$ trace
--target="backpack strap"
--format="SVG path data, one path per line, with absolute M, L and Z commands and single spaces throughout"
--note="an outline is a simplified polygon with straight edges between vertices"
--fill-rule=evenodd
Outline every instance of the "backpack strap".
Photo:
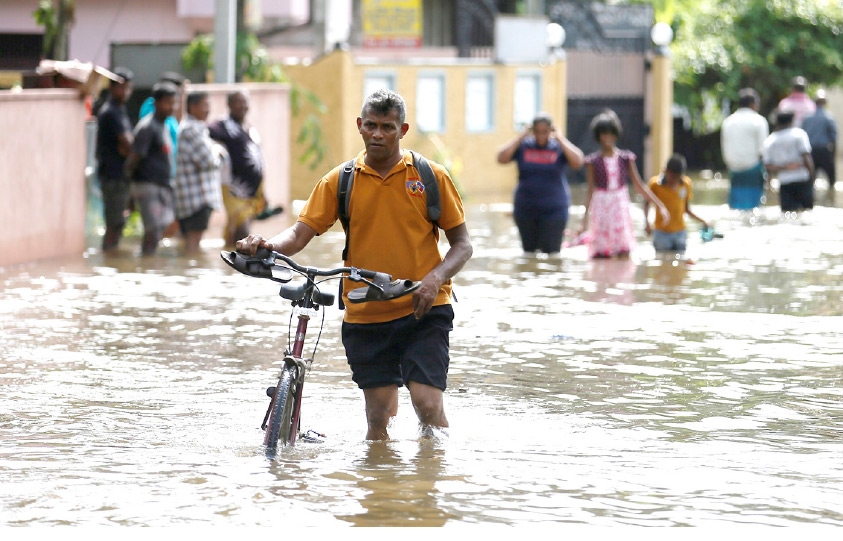
M 420 154 L 411 150 L 414 167 L 419 171 L 423 185 L 425 186 L 425 192 L 428 215 L 428 219 L 433 223 L 435 227 L 439 227 L 437 223 L 441 215 L 440 194 L 438 185 L 438 181 L 428 161 Z
M 351 159 L 343 164 L 340 171 L 337 194 L 338 196 L 338 217 L 346 235 L 345 246 L 342 253 L 342 261 L 347 260 L 349 241 L 349 212 L 350 196 L 353 183 L 356 159 Z
M 347 258 L 349 245 L 349 209 L 350 195 L 354 177 L 355 169 L 356 159 L 351 159 L 343 164 L 340 169 L 337 194 L 338 198 L 338 218 L 342 226 L 345 233 L 345 245 L 342 252 L 342 259 L 344 262 Z M 338 294 L 338 306 L 341 311 L 345 309 L 343 298 L 343 283 L 344 279 L 339 279 Z

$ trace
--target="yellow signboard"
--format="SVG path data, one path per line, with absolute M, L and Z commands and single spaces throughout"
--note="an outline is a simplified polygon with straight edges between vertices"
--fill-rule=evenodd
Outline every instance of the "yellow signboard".
M 367 47 L 420 47 L 422 43 L 422 0 L 362 0 L 363 45 Z

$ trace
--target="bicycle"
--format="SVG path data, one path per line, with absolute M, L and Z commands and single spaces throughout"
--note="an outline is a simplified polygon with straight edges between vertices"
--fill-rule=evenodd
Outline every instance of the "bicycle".
M 267 388 L 266 393 L 271 400 L 260 428 L 265 431 L 264 442 L 268 455 L 274 454 L 279 444 L 293 446 L 297 441 L 301 428 L 301 415 L 304 381 L 307 373 L 311 368 L 319 341 L 318 336 L 310 359 L 303 359 L 303 354 L 308 324 L 321 308 L 333 305 L 336 296 L 331 292 L 325 291 L 318 286 L 326 281 L 347 278 L 354 282 L 365 283 L 368 287 L 355 288 L 347 293 L 349 303 L 392 300 L 414 292 L 422 282 L 403 279 L 394 279 L 388 274 L 352 267 L 325 269 L 300 265 L 289 257 L 278 252 L 260 249 L 253 257 L 238 252 L 222 251 L 220 256 L 229 266 L 248 276 L 266 278 L 282 284 L 279 293 L 282 298 L 291 302 L 292 308 L 288 330 L 288 344 L 285 349 L 281 372 L 276 386 Z M 309 430 L 302 438 L 317 441 L 325 436 Z M 297 320 L 295 336 L 290 347 L 290 337 L 294 316 Z M 290 284 L 297 273 L 306 279 L 296 284 Z M 319 337 L 324 325 L 324 313 L 323 309 Z

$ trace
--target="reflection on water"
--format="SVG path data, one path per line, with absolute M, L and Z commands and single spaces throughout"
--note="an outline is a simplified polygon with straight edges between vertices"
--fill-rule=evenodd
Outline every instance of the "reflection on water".
M 460 518 L 440 506 L 441 495 L 436 486 L 449 480 L 444 473 L 445 449 L 435 442 L 421 440 L 410 444 L 415 450 L 410 449 L 407 456 L 403 456 L 400 442 L 374 442 L 368 445 L 362 457 L 354 462 L 356 480 L 360 493 L 358 501 L 359 507 L 347 515 L 337 517 L 358 526 L 442 526 L 450 519 Z M 460 478 L 456 481 L 466 481 Z
M 843 210 L 826 206 L 786 220 L 771 206 L 754 215 L 733 214 L 716 201 L 698 205 L 696 211 L 714 222 L 725 238 L 702 244 L 694 232 L 686 258 L 657 256 L 644 236 L 631 259 L 588 261 L 584 246 L 567 249 L 556 259 L 522 257 L 506 206 L 470 206 L 470 228 L 476 244 L 475 257 L 459 277 L 447 409 L 452 426 L 449 439 L 421 439 L 408 397 L 403 392 L 391 442 L 366 443 L 362 396 L 350 381 L 338 334 L 341 312 L 328 309 L 316 361 L 305 389 L 304 426 L 329 435 L 323 444 L 300 444 L 268 462 L 260 447 L 265 387 L 271 384 L 287 335 L 289 308 L 279 300 L 275 284 L 235 275 L 218 259 L 215 240 L 195 260 L 180 257 L 174 245 L 143 261 L 131 253 L 105 258 L 92 249 L 87 256 L 0 270 L 0 459 L 0 505 L 4 525 L 275 525 L 279 516 L 294 517 L 299 525 L 407 526 L 418 525 L 562 523 L 652 525 L 843 523 L 843 405 L 843 302 Z M 337 263 L 342 237 L 330 232 L 300 256 L 313 265 Z M 574 227 L 583 211 L 573 208 Z

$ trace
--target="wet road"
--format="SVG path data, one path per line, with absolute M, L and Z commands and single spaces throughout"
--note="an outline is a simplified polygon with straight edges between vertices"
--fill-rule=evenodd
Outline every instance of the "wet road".
M 299 525 L 418 525 L 578 523 L 595 525 L 820 524 L 843 525 L 843 268 L 843 208 L 820 207 L 798 218 L 784 219 L 773 206 L 754 216 L 733 214 L 720 204 L 723 192 L 702 190 L 695 211 L 713 221 L 725 238 L 704 244 L 692 233 L 691 264 L 655 255 L 645 237 L 630 261 L 588 261 L 583 247 L 567 249 L 559 259 L 523 258 L 506 205 L 469 205 L 469 225 L 476 247 L 474 258 L 459 276 L 447 408 L 452 427 L 448 439 L 421 439 L 405 392 L 389 443 L 366 443 L 361 396 L 350 380 L 338 336 L 341 312 L 329 308 L 306 393 L 303 425 L 329 435 L 323 444 L 302 444 L 271 461 L 264 457 L 259 426 L 267 403 L 262 389 L 271 384 L 286 340 L 290 308 L 280 301 L 275 284 L 234 274 L 218 259 L 219 243 L 208 241 L 203 256 L 190 260 L 166 246 L 157 257 L 141 260 L 130 252 L 107 258 L 97 253 L 0 270 L 0 513 L 3 525 L 274 525 L 279 516 L 294 517 Z M 298 256 L 310 265 L 338 264 L 342 235 L 332 231 Z

